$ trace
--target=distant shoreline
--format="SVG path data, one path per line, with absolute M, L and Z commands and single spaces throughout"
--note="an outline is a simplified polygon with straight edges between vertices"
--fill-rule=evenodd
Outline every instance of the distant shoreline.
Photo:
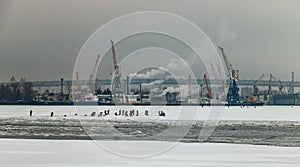
M 118 104 L 99 104 L 96 102 L 51 102 L 19 102 L 21 103 L 13 102 L 0 102 L 0 105 L 4 106 L 5 105 L 14 105 L 18 106 L 23 105 L 42 106 L 230 106 L 239 106 L 243 107 L 252 106 L 256 107 L 263 106 L 300 106 L 300 104 L 292 104 L 294 105 L 288 104 L 273 105 L 263 104 L 257 104 L 253 103 L 246 104 L 242 103 L 238 104 L 195 104 L 148 104 L 132 103 L 126 104 L 128 103 Z

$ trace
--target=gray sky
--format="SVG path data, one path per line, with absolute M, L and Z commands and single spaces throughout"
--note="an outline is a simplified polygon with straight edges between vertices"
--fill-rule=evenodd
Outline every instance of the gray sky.
M 290 79 L 291 72 L 295 71 L 296 80 L 300 80 L 300 9 L 299 11 L 300 1 L 296 0 L 205 0 L 100 0 L 26 0 L 0 0 L 0 81 L 8 81 L 12 75 L 18 78 L 22 76 L 32 80 L 58 80 L 62 77 L 71 78 L 76 57 L 81 47 L 89 36 L 102 25 L 114 18 L 133 12 L 148 10 L 153 10 L 169 12 L 185 17 L 200 27 L 211 39 L 214 44 L 223 46 L 231 63 L 240 70 L 240 78 L 256 79 L 262 74 L 268 75 L 270 73 L 283 80 Z

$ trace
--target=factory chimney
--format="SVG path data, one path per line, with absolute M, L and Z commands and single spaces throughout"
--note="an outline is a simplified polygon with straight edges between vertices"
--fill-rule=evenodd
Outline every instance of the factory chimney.
M 64 80 L 65 79 L 61 78 L 61 86 L 60 84 L 61 88 L 61 93 L 60 93 L 62 97 L 63 95 L 63 84 Z
M 128 96 L 129 94 L 129 76 L 127 76 L 126 82 L 126 86 L 127 90 L 126 92 Z
M 191 95 L 190 84 L 191 86 L 191 76 L 189 74 L 188 83 L 188 97 L 192 96 Z
M 127 88 L 126 93 L 127 97 L 126 95 L 126 100 L 127 104 L 129 101 L 128 97 L 129 93 L 129 76 L 127 76 L 126 81 L 126 88 Z
M 142 85 L 141 81 L 139 87 L 140 99 L 140 103 L 142 103 Z

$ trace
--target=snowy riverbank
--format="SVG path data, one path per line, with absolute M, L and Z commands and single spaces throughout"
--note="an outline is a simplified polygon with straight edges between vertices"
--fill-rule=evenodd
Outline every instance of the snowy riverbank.
M 223 166 L 240 167 L 268 167 L 281 166 L 298 167 L 300 163 L 300 148 L 290 148 L 270 146 L 237 145 L 233 144 L 191 143 L 179 143 L 177 146 L 162 154 L 148 158 L 138 159 L 140 158 L 124 158 L 106 151 L 99 147 L 89 140 L 41 140 L 7 139 L 0 139 L 0 158 L 1 166 L 6 167 L 33 167 L 37 166 L 56 167 L 76 167 L 87 166 L 92 167 L 96 166 L 133 167 L 150 167 L 154 166 L 161 167 L 187 167 L 198 166 L 219 167 Z M 138 152 L 149 149 L 154 146 L 165 142 L 145 141 L 106 141 L 107 144 L 113 144 L 117 147 L 120 147 L 124 150 L 134 150 Z M 131 147 L 133 142 L 137 145 L 144 145 L 149 147 Z

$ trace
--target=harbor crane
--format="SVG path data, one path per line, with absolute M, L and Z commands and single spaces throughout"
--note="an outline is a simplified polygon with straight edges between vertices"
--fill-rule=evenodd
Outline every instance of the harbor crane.
M 93 68 L 92 72 L 89 77 L 89 82 L 88 82 L 90 90 L 92 93 L 97 89 L 97 83 L 98 79 L 96 77 L 97 69 L 100 59 L 100 55 L 98 55 Z M 94 81 L 96 78 L 96 82 Z
M 270 104 L 274 103 L 272 101 L 273 94 L 271 85 L 272 83 L 272 79 L 279 82 L 279 94 L 280 94 L 284 93 L 282 92 L 283 86 L 282 82 L 271 74 L 270 75 L 269 84 L 268 88 L 269 86 L 268 91 L 268 98 L 269 104 Z M 266 97 L 265 99 L 267 99 Z
M 227 70 L 229 74 L 229 89 L 227 95 L 227 100 L 228 104 L 238 104 L 240 103 L 239 98 L 239 93 L 238 95 L 239 89 L 237 83 L 237 82 L 239 79 L 238 72 L 240 71 L 232 69 L 232 64 L 230 64 L 229 60 L 227 58 L 223 48 L 220 46 L 218 46 L 219 49 L 224 60 L 226 67 Z
M 113 77 L 112 88 L 112 94 L 114 98 L 113 97 L 114 102 L 119 103 L 123 103 L 124 95 L 120 78 L 121 78 L 121 66 L 117 64 L 116 53 L 114 45 L 114 43 L 111 39 L 112 51 L 112 57 L 114 73 Z
M 257 84 L 264 76 L 264 74 L 262 74 L 258 79 L 254 81 L 253 86 L 253 90 L 248 94 L 250 95 L 246 96 L 245 102 L 247 103 L 254 104 L 262 103 L 263 102 L 259 100 L 259 90 L 257 86 Z
M 76 71 L 76 87 L 75 91 L 72 96 L 71 98 L 75 99 L 73 100 L 77 102 L 82 100 L 82 95 L 83 91 L 82 93 L 82 88 L 79 78 L 79 73 L 80 72 Z
M 257 86 L 258 82 L 262 80 L 264 76 L 264 74 L 263 74 L 254 82 L 253 87 L 253 96 L 258 96 L 259 94 L 259 90 Z
M 283 85 L 281 81 L 282 80 L 280 80 L 274 76 L 275 75 L 270 74 L 269 87 L 269 91 L 268 89 L 269 94 L 272 94 L 271 85 L 272 79 L 278 82 L 279 84 L 279 88 L 278 86 L 279 90 L 279 94 L 283 94 L 283 90 L 282 92 L 284 86 Z

